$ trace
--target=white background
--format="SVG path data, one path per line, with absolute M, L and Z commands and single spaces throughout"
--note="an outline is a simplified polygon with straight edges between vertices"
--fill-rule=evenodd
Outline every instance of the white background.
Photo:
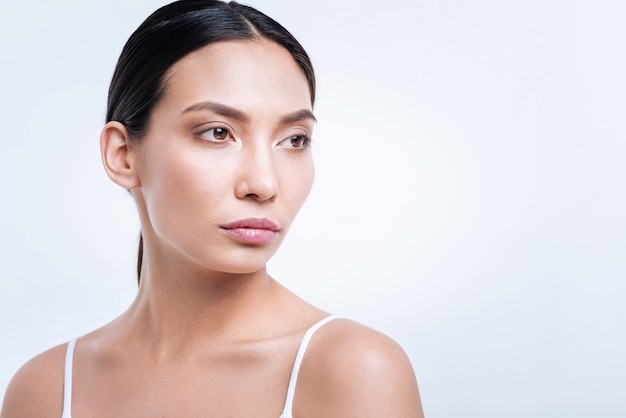
M 625 417 L 626 410 L 626 2 L 590 1 L 405 0 L 400 2 L 256 0 L 251 3 L 285 25 L 308 48 L 318 73 L 319 95 L 316 111 L 319 122 L 314 140 L 317 174 L 315 189 L 281 250 L 271 263 L 269 272 L 289 287 L 321 308 L 352 318 L 389 334 L 405 348 L 416 370 L 427 417 Z M 122 312 L 135 295 L 134 259 L 138 224 L 132 199 L 106 178 L 99 159 L 98 138 L 103 122 L 108 81 L 127 36 L 163 1 L 36 1 L 0 0 L 0 392 L 20 365 L 38 352 L 102 325 Z

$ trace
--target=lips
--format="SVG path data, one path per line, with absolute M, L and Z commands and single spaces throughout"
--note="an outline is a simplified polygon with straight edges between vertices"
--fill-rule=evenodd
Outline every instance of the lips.
M 244 243 L 259 245 L 266 244 L 272 241 L 280 230 L 278 225 L 274 222 L 268 219 L 262 218 L 250 218 L 239 220 L 219 226 L 226 234 L 235 239 Z

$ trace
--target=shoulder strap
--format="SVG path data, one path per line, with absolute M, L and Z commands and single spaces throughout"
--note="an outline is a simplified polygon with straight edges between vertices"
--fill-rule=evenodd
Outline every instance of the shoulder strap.
M 65 361 L 64 382 L 63 403 L 63 407 L 62 418 L 71 418 L 72 389 L 73 354 L 77 338 L 73 338 L 67 345 Z
M 301 342 L 294 362 L 288 387 L 286 399 L 281 418 L 292 418 L 292 406 L 295 393 L 296 384 L 303 357 L 310 341 L 313 335 L 317 330 L 328 322 L 338 317 L 334 315 L 330 315 L 315 324 L 306 331 Z

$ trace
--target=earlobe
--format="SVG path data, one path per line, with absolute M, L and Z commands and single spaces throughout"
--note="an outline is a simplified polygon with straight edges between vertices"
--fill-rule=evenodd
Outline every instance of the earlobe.
M 134 189 L 140 185 L 135 170 L 135 156 L 133 152 L 131 141 L 126 128 L 122 123 L 115 121 L 111 121 L 106 124 L 103 129 L 101 134 L 100 141 L 101 156 L 106 173 L 112 181 L 128 190 Z

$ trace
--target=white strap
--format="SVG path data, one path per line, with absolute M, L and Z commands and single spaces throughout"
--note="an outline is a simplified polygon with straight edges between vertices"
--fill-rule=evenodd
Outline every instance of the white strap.
M 330 315 L 315 324 L 307 330 L 300 344 L 294 363 L 291 374 L 285 403 L 281 417 L 286 418 L 292 418 L 292 408 L 295 392 L 297 379 L 303 358 L 310 341 L 313 335 L 317 330 L 328 322 L 338 317 L 334 315 Z M 76 337 L 68 343 L 66 352 L 64 378 L 64 390 L 62 418 L 71 418 L 72 388 L 73 357 L 76 341 Z
M 302 361 L 308 345 L 313 335 L 317 330 L 328 322 L 338 317 L 334 315 L 330 315 L 315 324 L 307 330 L 300 344 L 294 363 L 288 387 L 286 399 L 281 418 L 292 418 L 292 408 L 295 392 L 297 380 Z
M 76 342 L 76 337 L 69 342 L 67 346 L 65 362 L 64 381 L 63 410 L 61 418 L 71 418 L 72 389 L 73 354 Z

